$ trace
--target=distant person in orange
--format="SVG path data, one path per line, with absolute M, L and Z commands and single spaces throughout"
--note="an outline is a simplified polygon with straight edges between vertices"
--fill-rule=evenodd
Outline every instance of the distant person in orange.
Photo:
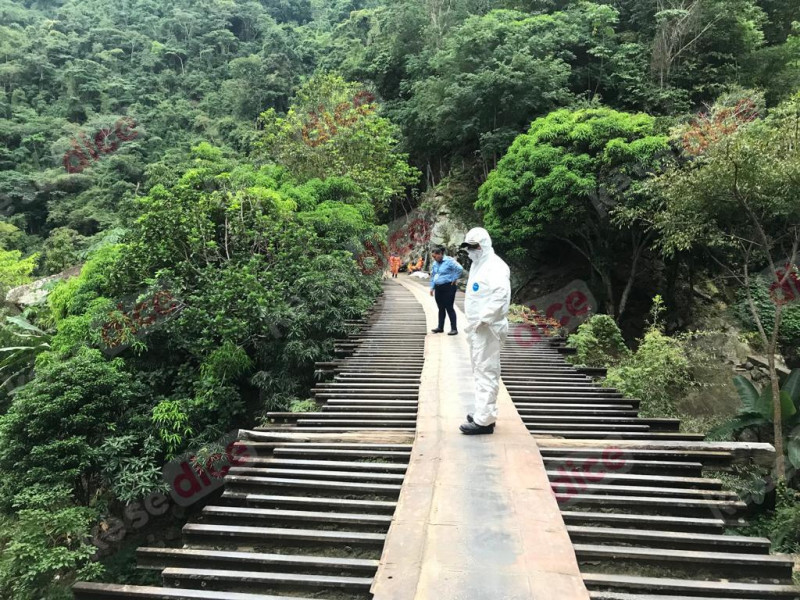
M 389 264 L 391 273 L 393 278 L 397 278 L 398 276 L 399 269 L 401 265 L 401 260 L 396 254 L 392 254 L 389 260 Z
M 416 271 L 420 271 L 422 269 L 423 265 L 423 258 L 420 256 L 417 261 L 416 264 L 409 263 L 409 273 L 412 273 Z

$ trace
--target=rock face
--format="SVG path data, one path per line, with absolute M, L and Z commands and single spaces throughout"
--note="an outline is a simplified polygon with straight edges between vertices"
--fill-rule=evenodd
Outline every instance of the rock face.
M 560 289 L 543 296 L 529 300 L 520 303 L 531 308 L 547 318 L 556 320 L 565 331 L 569 333 L 573 332 L 578 326 L 592 315 L 598 313 L 598 304 L 586 282 L 581 280 L 574 280 Z
M 82 265 L 79 265 L 69 268 L 57 274 L 42 278 L 30 283 L 13 288 L 6 295 L 5 302 L 20 309 L 41 303 L 47 296 L 54 283 L 61 280 L 69 279 L 78 275 L 81 271 Z

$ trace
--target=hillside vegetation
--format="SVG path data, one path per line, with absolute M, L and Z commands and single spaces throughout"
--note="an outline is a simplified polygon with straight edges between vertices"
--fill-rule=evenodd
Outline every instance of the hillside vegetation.
M 306 406 L 314 362 L 331 358 L 334 339 L 371 306 L 380 290 L 380 247 L 387 242 L 387 224 L 419 207 L 431 213 L 443 207 L 460 226 L 487 226 L 501 255 L 512 264 L 515 291 L 544 269 L 578 272 L 607 313 L 574 342 L 613 370 L 610 379 L 635 394 L 654 393 L 651 414 L 675 413 L 675 400 L 698 376 L 689 369 L 698 356 L 680 346 L 692 330 L 724 324 L 756 351 L 797 364 L 800 341 L 800 288 L 796 268 L 800 221 L 800 4 L 795 0 L 79 0 L 0 0 L 0 292 L 81 265 L 79 276 L 46 286 L 46 301 L 2 308 L 0 387 L 0 597 L 64 599 L 74 578 L 136 578 L 108 555 L 120 545 L 104 536 L 129 504 L 164 489 L 161 465 L 186 451 L 209 455 L 228 431 L 255 423 L 267 410 Z M 771 420 L 764 438 L 779 446 L 779 478 L 795 484 L 790 438 L 784 453 L 779 372 L 769 363 Z M 786 491 L 783 522 L 796 522 L 794 498 Z M 664 380 L 650 377 L 651 362 L 674 375 Z M 613 357 L 603 355 L 603 335 L 613 341 Z M 646 317 L 657 294 L 657 320 Z M 799 541 L 783 536 L 786 549 Z

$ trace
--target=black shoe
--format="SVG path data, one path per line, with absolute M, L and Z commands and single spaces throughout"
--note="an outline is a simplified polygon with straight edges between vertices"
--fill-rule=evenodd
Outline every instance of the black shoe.
M 492 434 L 494 430 L 495 426 L 496 425 L 492 424 L 487 426 L 482 426 L 477 424 L 473 422 L 468 422 L 460 426 L 460 430 L 463 434 L 470 435 Z
M 450 331 L 449 330 L 448 335 L 452 336 L 458 334 L 458 331 L 454 329 Z
M 444 332 L 444 330 L 440 328 L 436 328 L 431 330 L 432 333 L 440 333 Z

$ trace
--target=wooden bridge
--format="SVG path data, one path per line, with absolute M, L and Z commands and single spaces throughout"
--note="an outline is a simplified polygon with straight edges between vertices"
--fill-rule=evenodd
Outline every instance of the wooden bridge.
M 257 455 L 228 473 L 223 492 L 205 505 L 199 517 L 184 525 L 181 548 L 138 548 L 138 567 L 160 571 L 163 587 L 78 583 L 73 587 L 75 599 L 283 600 L 302 598 L 400 600 L 731 600 L 800 599 L 800 591 L 792 585 L 792 558 L 769 554 L 769 540 L 729 534 L 729 528 L 743 525 L 746 505 L 703 472 L 749 461 L 771 464 L 774 452 L 768 444 L 706 443 L 700 435 L 680 433 L 678 420 L 639 418 L 637 401 L 595 384 L 588 372 L 567 364 L 562 339 L 517 344 L 512 334 L 503 352 L 503 385 L 499 399 L 500 419 L 492 436 L 462 436 L 457 430 L 472 402 L 472 383 L 465 338 L 427 335 L 436 313 L 426 289 L 409 279 L 389 280 L 372 314 L 354 325 L 358 332 L 337 344 L 337 360 L 316 365 L 327 377 L 313 392 L 322 407 L 315 413 L 270 413 L 274 425 L 240 432 L 240 440 Z

